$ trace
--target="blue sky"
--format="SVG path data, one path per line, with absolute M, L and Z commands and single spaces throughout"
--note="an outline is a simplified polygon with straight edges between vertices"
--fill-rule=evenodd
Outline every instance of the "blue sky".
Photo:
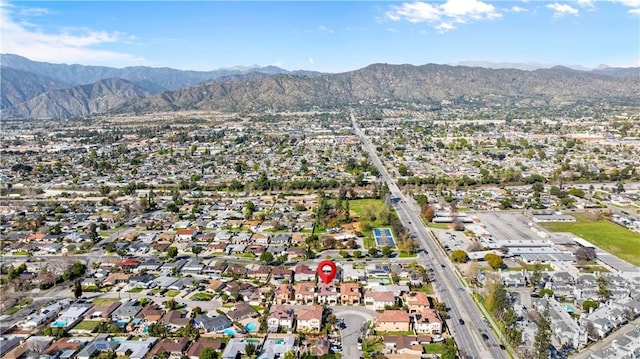
M 0 0 L 1 52 L 18 54 L 39 61 L 121 67 L 138 65 L 198 70 L 207 70 L 242 65 L 276 65 L 290 70 L 305 69 L 332 72 L 351 71 L 375 62 L 423 64 L 429 63 L 452 64 L 470 61 L 480 61 L 575 65 L 591 68 L 603 64 L 611 66 L 640 66 L 640 0 L 619 0 L 603 2 L 588 0 L 564 1 L 501 1 L 457 0 L 414 2 L 348 1 L 238 2 L 205 1 L 191 2 L 148 1 L 112 1 L 106 2 L 54 1 L 36 2 Z

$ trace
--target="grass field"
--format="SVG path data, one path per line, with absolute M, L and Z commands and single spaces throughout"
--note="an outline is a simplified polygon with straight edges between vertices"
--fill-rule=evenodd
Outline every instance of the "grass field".
M 89 320 L 83 320 L 74 327 L 73 329 L 78 330 L 88 331 L 92 331 L 97 327 L 100 322 L 101 321 Z
M 116 298 L 96 298 L 92 301 L 95 307 L 96 306 L 103 306 L 111 304 L 111 303 L 120 301 L 120 299 Z
M 591 243 L 624 260 L 636 266 L 640 266 L 640 256 L 637 255 L 640 253 L 640 234 L 631 231 L 610 221 L 604 220 L 592 221 L 587 218 L 585 214 L 579 213 L 571 213 L 578 220 L 573 223 L 543 223 L 542 226 L 551 231 L 558 232 L 570 232 L 583 238 Z
M 432 228 L 448 230 L 450 229 L 448 224 L 444 223 L 428 223 L 427 226 Z
M 166 292 L 164 294 L 165 297 L 174 297 L 181 293 L 180 292 L 180 291 L 171 289 L 173 290 L 169 290 Z
M 143 291 L 145 289 L 141 288 L 133 288 L 128 291 L 131 293 L 139 293 Z
M 360 199 L 349 201 L 349 207 L 351 211 L 355 212 L 358 217 L 362 217 L 365 212 L 365 209 L 371 209 L 371 213 L 372 212 L 377 214 L 385 209 L 385 205 L 383 200 L 379 199 Z M 363 242 L 365 249 L 371 248 L 376 246 L 372 231 L 363 231 L 362 234 L 364 235 Z M 383 225 L 379 220 L 375 220 L 370 224 L 372 228 L 382 227 Z

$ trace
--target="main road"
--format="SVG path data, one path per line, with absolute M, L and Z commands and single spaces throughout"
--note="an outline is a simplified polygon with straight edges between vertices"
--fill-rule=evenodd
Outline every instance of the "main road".
M 435 235 L 423 223 L 416 211 L 411 209 L 410 205 L 378 157 L 374 147 L 359 126 L 353 114 L 351 114 L 352 125 L 374 165 L 378 170 L 382 179 L 387 185 L 391 194 L 398 199 L 395 205 L 398 216 L 411 233 L 415 234 L 424 251 L 419 253 L 421 260 L 432 269 L 432 274 L 435 281 L 435 290 L 439 300 L 444 302 L 449 309 L 449 317 L 448 326 L 463 357 L 468 358 L 507 358 L 507 353 L 500 349 L 498 339 L 487 323 L 485 317 L 481 311 L 475 304 L 461 278 L 456 275 L 454 267 L 448 257 L 435 241 Z M 459 319 L 463 319 L 465 324 L 460 324 Z

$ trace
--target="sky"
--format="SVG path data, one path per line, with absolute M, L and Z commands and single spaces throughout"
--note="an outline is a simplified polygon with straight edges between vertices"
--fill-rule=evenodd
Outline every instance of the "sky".
M 454 64 L 482 61 L 502 63 L 529 63 L 594 68 L 601 65 L 627 67 L 640 65 L 640 0 L 509 1 L 455 0 L 429 1 L 237 1 L 232 2 L 214 1 L 173 2 L 167 1 L 0 1 L 0 52 L 17 54 L 33 60 L 46 62 L 120 67 L 133 66 L 169 67 L 186 70 L 211 70 L 236 66 L 273 65 L 290 70 L 302 69 L 329 72 L 344 72 L 358 69 L 373 63 L 409 64 L 420 65 L 429 63 Z

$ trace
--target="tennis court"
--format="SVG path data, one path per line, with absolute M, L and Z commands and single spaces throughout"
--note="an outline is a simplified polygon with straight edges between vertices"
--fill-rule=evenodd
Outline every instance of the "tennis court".
M 376 244 L 378 247 L 382 247 L 386 246 L 395 247 L 396 245 L 390 228 L 374 228 L 373 231 Z

